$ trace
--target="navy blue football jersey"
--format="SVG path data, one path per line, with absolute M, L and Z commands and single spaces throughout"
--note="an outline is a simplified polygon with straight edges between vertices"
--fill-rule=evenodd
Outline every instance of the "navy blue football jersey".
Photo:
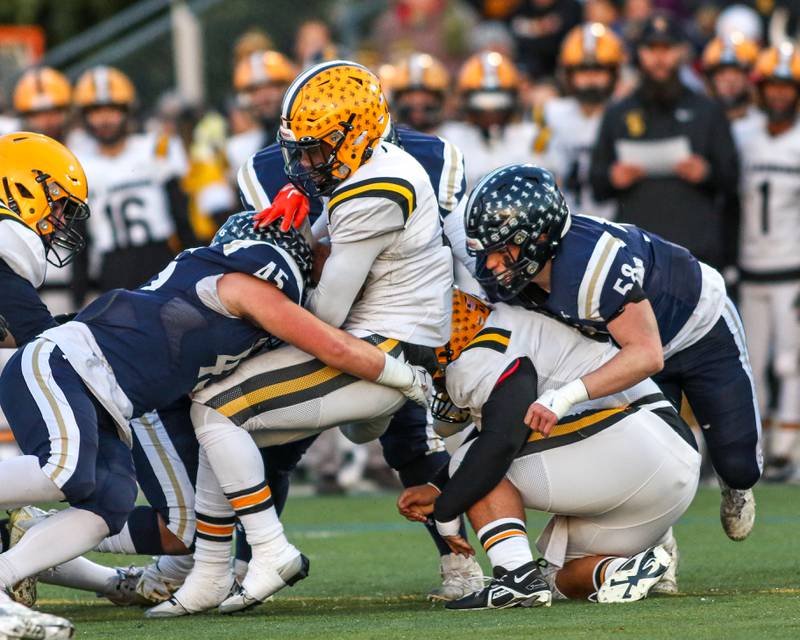
M 275 285 L 292 301 L 299 304 L 302 298 L 303 281 L 300 271 L 288 253 L 270 243 L 253 240 L 235 240 L 231 242 L 183 251 L 163 271 L 137 290 L 113 290 L 99 297 L 75 318 L 87 325 L 114 372 L 117 382 L 133 404 L 133 416 L 167 406 L 182 396 L 226 375 L 242 360 L 262 347 L 270 336 L 253 323 L 230 315 L 217 297 L 216 284 L 219 277 L 227 273 L 238 272 L 250 274 Z
M 399 146 L 417 160 L 428 174 L 434 191 L 437 195 L 440 215 L 442 219 L 452 212 L 465 193 L 466 185 L 463 156 L 456 146 L 436 136 L 401 127 L 397 129 Z M 245 208 L 251 210 L 261 210 L 267 207 L 278 192 L 288 181 L 280 146 L 276 143 L 263 149 L 250 158 L 240 171 L 238 178 L 240 197 Z M 312 199 L 309 217 L 312 224 L 322 212 L 323 204 L 320 199 Z
M 18 347 L 30 341 L 40 333 L 57 325 L 37 291 L 43 280 L 46 268 L 45 252 L 43 242 L 36 232 L 31 229 L 13 212 L 0 206 L 0 311 L 5 329 L 13 336 Z
M 631 225 L 614 223 L 600 218 L 575 215 L 553 261 L 549 295 L 532 285 L 524 291 L 525 301 L 589 334 L 608 335 L 607 323 L 619 314 L 626 303 L 646 297 L 652 306 L 658 325 L 663 346 L 668 344 L 684 326 L 698 305 L 702 284 L 701 265 L 688 250 Z

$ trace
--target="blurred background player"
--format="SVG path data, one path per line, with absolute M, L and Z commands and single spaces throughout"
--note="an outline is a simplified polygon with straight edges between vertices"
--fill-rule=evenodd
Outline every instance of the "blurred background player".
M 391 81 L 393 114 L 397 124 L 406 126 L 428 134 L 436 134 L 444 119 L 446 102 L 450 84 L 450 77 L 443 64 L 428 54 L 416 53 L 404 59 L 396 65 Z
M 796 110 L 800 101 L 800 55 L 792 44 L 787 42 L 778 47 L 769 48 L 759 56 L 756 67 L 759 106 L 766 117 L 741 142 L 742 170 L 742 218 L 739 268 L 741 281 L 740 302 L 762 416 L 772 417 L 765 473 L 765 478 L 777 481 L 789 479 L 793 472 L 791 452 L 800 422 L 800 233 L 800 210 L 796 199 L 800 189 L 800 127 Z M 779 383 L 774 402 L 770 402 L 769 368 Z
M 61 73 L 49 67 L 38 67 L 26 71 L 16 83 L 13 94 L 14 109 L 24 130 L 43 134 L 64 144 L 70 125 L 70 111 L 72 95 L 72 88 L 68 79 Z M 54 314 L 69 313 L 77 308 L 80 296 L 69 289 L 73 279 L 71 266 L 49 269 L 44 283 L 40 290 L 41 295 L 47 306 Z
M 636 50 L 641 79 L 639 86 L 632 94 L 610 106 L 605 112 L 592 155 L 590 174 L 594 194 L 598 201 L 616 199 L 618 220 L 637 225 L 685 247 L 701 261 L 719 269 L 735 263 L 735 249 L 728 245 L 726 204 L 735 201 L 738 182 L 738 159 L 728 123 L 721 108 L 713 100 L 690 89 L 681 79 L 681 69 L 688 54 L 686 36 L 677 21 L 668 14 L 656 13 L 646 23 Z M 670 145 L 681 149 L 666 166 L 658 162 L 661 153 L 655 144 Z M 630 147 L 646 150 L 641 156 L 622 156 L 619 152 L 622 140 Z
M 592 195 L 589 178 L 590 158 L 606 103 L 612 97 L 624 57 L 623 43 L 610 29 L 597 22 L 575 27 L 564 40 L 559 59 L 559 67 L 567 97 L 550 100 L 544 107 L 544 121 L 550 136 L 548 154 L 548 159 L 563 186 L 563 191 L 572 212 L 613 219 L 616 210 L 613 202 L 596 203 Z
M 234 179 L 239 168 L 257 151 L 275 141 L 280 122 L 281 101 L 286 90 L 296 75 L 296 70 L 291 61 L 278 51 L 255 51 L 236 62 L 234 73 L 233 84 L 236 95 L 236 107 L 250 116 L 251 124 L 244 130 L 236 132 L 229 139 L 227 145 L 227 154 L 230 174 Z
M 753 88 L 750 77 L 760 49 L 755 41 L 749 40 L 740 32 L 735 32 L 729 35 L 714 38 L 706 47 L 702 56 L 702 68 L 707 77 L 709 93 L 722 105 L 731 124 L 736 138 L 737 123 L 755 117 L 759 120 L 758 111 L 753 104 Z
M 95 214 L 89 221 L 90 269 L 101 292 L 114 288 L 136 288 L 171 261 L 179 248 L 193 246 L 195 242 L 188 222 L 186 197 L 179 183 L 186 170 L 186 156 L 179 140 L 163 136 L 132 133 L 136 92 L 127 75 L 112 67 L 98 66 L 84 72 L 75 85 L 74 99 L 83 127 L 92 142 L 76 151 L 86 171 L 90 187 L 89 202 Z
M 25 72 L 16 83 L 13 94 L 14 109 L 24 130 L 40 133 L 64 143 L 69 125 L 69 113 L 72 90 L 69 80 L 61 73 L 49 67 L 38 67 Z
M 510 58 L 496 51 L 488 51 L 471 56 L 463 65 L 458 75 L 457 89 L 464 121 L 450 121 L 443 124 L 439 131 L 440 135 L 461 149 L 466 159 L 467 187 L 471 188 L 489 171 L 510 162 L 536 162 L 537 156 L 534 147 L 538 126 L 531 122 L 519 121 L 519 95 L 521 80 L 519 73 Z

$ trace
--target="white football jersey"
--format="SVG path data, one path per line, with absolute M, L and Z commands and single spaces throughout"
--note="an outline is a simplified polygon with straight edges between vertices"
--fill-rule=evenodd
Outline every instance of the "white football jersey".
M 119 248 L 133 247 L 167 240 L 175 231 L 165 186 L 170 180 L 182 177 L 188 168 L 184 148 L 179 140 L 170 138 L 165 150 L 156 134 L 137 134 L 129 136 L 123 150 L 119 155 L 112 157 L 100 154 L 96 147 L 85 146 L 79 153 L 78 157 L 86 172 L 89 189 L 88 202 L 91 212 L 88 224 L 88 233 L 91 240 L 91 262 L 96 268 L 102 255 Z
M 800 268 L 800 207 L 797 200 L 800 195 L 800 119 L 791 129 L 777 136 L 770 135 L 765 124 L 753 130 L 741 143 L 742 199 L 742 221 L 740 227 L 740 267 L 746 271 L 765 273 L 790 271 Z
M 578 331 L 548 316 L 519 307 L 498 303 L 486 320 L 484 327 L 446 370 L 446 385 L 449 396 L 456 405 L 469 409 L 479 425 L 482 406 L 488 401 L 496 382 L 514 360 L 525 356 L 531 360 L 538 376 L 537 389 L 531 389 L 531 403 L 545 391 L 559 388 L 595 370 L 619 352 L 610 342 L 597 342 L 585 336 Z M 651 379 L 647 378 L 626 391 L 574 405 L 568 415 L 574 415 L 589 410 L 624 406 L 650 396 L 660 396 L 660 389 Z M 661 397 L 651 401 L 666 401 Z
M 464 156 L 467 185 L 467 192 L 473 188 L 482 177 L 494 169 L 512 163 L 541 163 L 543 158 L 534 149 L 539 127 L 531 122 L 512 123 L 503 128 L 497 128 L 486 138 L 479 128 L 466 122 L 451 121 L 443 124 L 437 133 L 442 138 L 446 139 L 461 150 Z
M 45 247 L 40 236 L 28 226 L 21 222 L 19 218 L 0 204 L 0 258 L 8 265 L 11 270 L 29 282 L 36 290 L 43 285 L 47 268 Z
M 444 246 L 437 199 L 427 173 L 417 160 L 397 146 L 384 142 L 377 145 L 371 159 L 336 188 L 327 202 L 328 230 L 331 242 L 344 244 L 392 233 L 396 234 L 395 239 L 372 264 L 361 295 L 353 305 L 342 328 L 355 334 L 372 333 L 423 346 L 439 346 L 447 342 L 450 332 L 451 288 L 453 283 L 452 256 L 450 249 Z
M 766 125 L 766 116 L 761 110 L 754 106 L 750 106 L 745 113 L 745 115 L 731 122 L 731 132 L 738 151 L 741 153 L 744 142 L 751 138 L 755 134 Z
M 592 116 L 587 116 L 581 109 L 578 100 L 569 97 L 549 100 L 545 105 L 544 112 L 545 125 L 550 130 L 550 134 L 545 165 L 556 174 L 567 202 L 572 212 L 613 220 L 616 213 L 616 205 L 613 200 L 599 203 L 594 200 L 589 177 L 591 153 L 595 143 L 602 118 L 602 111 Z

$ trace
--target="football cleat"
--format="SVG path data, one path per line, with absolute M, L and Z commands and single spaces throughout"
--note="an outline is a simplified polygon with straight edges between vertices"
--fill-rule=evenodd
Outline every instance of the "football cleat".
M 537 563 L 533 561 L 525 564 L 512 571 L 506 571 L 500 567 L 495 567 L 495 576 L 488 585 L 478 591 L 458 599 L 446 603 L 445 608 L 453 610 L 469 610 L 500 609 L 516 607 L 526 607 L 551 606 L 552 593 Z
M 138 582 L 136 585 L 136 592 L 140 598 L 150 605 L 158 604 L 167 600 L 182 586 L 184 580 L 177 581 L 169 578 L 162 573 L 159 568 L 159 558 L 156 558 L 154 562 L 142 568 Z
M 670 565 L 660 580 L 651 589 L 651 593 L 670 594 L 678 594 L 677 574 L 680 556 L 676 540 L 673 535 L 670 540 L 660 545 L 670 554 L 671 560 Z
M 670 566 L 672 559 L 670 555 L 664 547 L 659 545 L 650 548 L 630 558 L 616 571 L 606 578 L 595 596 L 598 603 L 624 603 L 637 601 L 646 598 L 649 592 L 662 578 Z
M 254 570 L 251 559 L 251 566 L 243 583 L 234 587 L 233 593 L 219 605 L 219 612 L 224 613 L 232 613 L 244 610 L 263 602 L 275 593 L 287 586 L 292 586 L 299 581 L 307 577 L 309 573 L 310 562 L 306 555 L 300 554 L 276 570 L 271 568 L 259 567 L 258 571 Z
M 28 529 L 42 519 L 50 515 L 56 511 L 45 511 L 34 506 L 27 506 L 8 511 L 9 517 L 9 548 L 15 546 L 21 539 Z M 37 599 L 37 576 L 30 576 L 22 580 L 9 589 L 9 595 L 17 602 L 27 607 L 33 606 Z
M 441 557 L 440 572 L 442 579 L 442 584 L 432 589 L 428 594 L 428 599 L 434 601 L 450 601 L 459 599 L 483 588 L 484 584 L 483 570 L 474 558 L 452 553 Z
M 145 618 L 167 618 L 178 617 L 198 613 L 212 609 L 218 606 L 232 594 L 236 585 L 233 575 L 229 573 L 223 580 L 218 576 L 209 577 L 201 572 L 193 571 L 187 578 L 184 583 L 171 597 L 145 612 Z
M 738 490 L 727 488 L 723 488 L 721 492 L 722 498 L 720 506 L 720 517 L 724 531 L 729 538 L 734 541 L 742 541 L 749 535 L 753 528 L 756 514 L 756 507 L 754 495 L 752 489 Z
M 140 581 L 143 571 L 141 567 L 132 566 L 127 568 L 116 567 L 117 578 L 112 584 L 108 592 L 98 593 L 98 597 L 104 597 L 113 603 L 119 606 L 148 606 L 154 604 L 149 600 L 144 598 L 137 591 L 137 586 Z
M 67 640 L 74 635 L 74 627 L 69 620 L 52 615 L 35 611 L 11 600 L 3 593 L 0 602 L 0 638 L 12 640 Z

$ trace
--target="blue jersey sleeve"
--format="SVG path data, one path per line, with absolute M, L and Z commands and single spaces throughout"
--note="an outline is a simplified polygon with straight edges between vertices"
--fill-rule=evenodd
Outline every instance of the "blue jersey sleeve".
M 13 271 L 4 261 L 0 258 L 0 315 L 4 318 L 7 329 L 14 338 L 17 346 L 21 346 L 33 339 L 40 333 L 53 327 L 57 324 L 36 290 L 31 283 Z
M 236 240 L 229 243 L 211 246 L 201 249 L 202 254 L 194 253 L 194 257 L 199 257 L 222 264 L 227 272 L 246 273 L 273 284 L 295 303 L 301 304 L 303 293 L 303 279 L 299 268 L 289 254 L 280 248 L 268 243 L 249 240 Z
M 623 241 L 606 232 L 601 235 L 589 259 L 579 287 L 577 302 L 577 314 L 580 319 L 599 322 L 608 322 L 618 315 L 626 304 L 644 299 L 642 288 L 644 277 L 644 265 L 641 259 L 634 255 Z

